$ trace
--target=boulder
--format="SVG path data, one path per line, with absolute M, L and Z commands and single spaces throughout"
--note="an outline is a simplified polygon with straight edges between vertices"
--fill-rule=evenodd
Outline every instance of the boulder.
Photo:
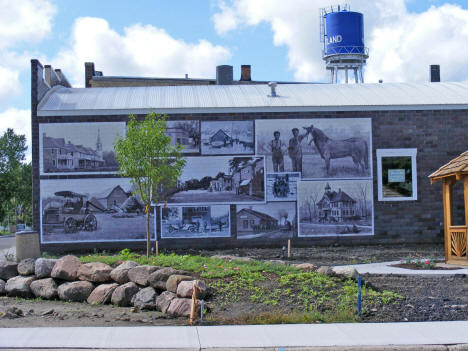
M 153 287 L 154 288 L 162 290 L 166 290 L 166 283 L 169 276 L 176 274 L 180 274 L 180 271 L 177 270 L 171 267 L 164 267 L 154 272 L 149 276 L 148 281 L 149 285 Z
M 293 266 L 300 269 L 308 271 L 315 271 L 319 268 L 317 266 L 311 263 L 303 263 L 299 264 L 292 264 L 292 266 Z
M 33 296 L 30 287 L 31 283 L 35 280 L 35 276 L 17 276 L 12 278 L 11 278 L 6 282 L 5 289 L 9 296 L 14 296 L 27 298 Z
M 321 274 L 329 276 L 334 274 L 333 270 L 328 266 L 320 266 L 317 270 L 316 272 Z
M 190 276 L 186 275 L 182 275 L 174 274 L 176 275 L 172 275 L 167 279 L 166 286 L 166 290 L 175 293 L 177 292 L 177 288 L 178 284 L 182 281 L 189 281 L 194 280 L 194 278 Z
M 129 281 L 131 281 L 139 285 L 143 286 L 147 286 L 148 284 L 148 279 L 151 274 L 152 273 L 157 270 L 161 268 L 160 267 L 147 265 L 143 265 L 141 266 L 137 266 L 133 268 L 131 268 L 128 272 L 128 277 Z
M 173 293 L 168 291 L 163 291 L 156 299 L 156 309 L 164 313 L 166 313 L 169 306 L 172 300 L 177 297 L 177 295 Z
M 181 316 L 187 317 L 190 316 L 191 305 L 192 303 L 192 299 L 184 298 L 173 298 L 166 312 L 168 315 L 176 317 Z M 198 314 L 199 313 L 200 305 L 199 301 L 197 301 L 196 306 L 196 314 Z
M 112 267 L 104 263 L 98 262 L 89 263 L 83 264 L 79 267 L 77 274 L 79 280 L 90 281 L 90 282 L 99 283 L 106 282 L 110 280 L 110 272 L 112 271 Z
M 114 283 L 110 283 L 112 284 L 102 284 L 96 287 L 89 296 L 87 300 L 88 304 L 105 304 L 110 302 L 113 293 L 118 286 L 118 284 Z
M 94 289 L 94 285 L 90 282 L 86 281 L 75 281 L 73 282 L 69 282 L 62 284 L 58 287 L 58 295 L 61 300 L 81 302 L 86 301 L 89 296 Z
M 47 299 L 51 299 L 57 296 L 57 285 L 55 281 L 51 278 L 46 278 L 44 279 L 36 280 L 31 283 L 30 288 L 33 294 L 37 297 L 41 297 Z
M 5 294 L 6 290 L 5 292 L 5 284 L 6 284 L 4 280 L 0 279 L 0 295 L 1 295 Z
M 0 279 L 7 280 L 14 277 L 18 275 L 17 268 L 17 263 L 10 262 L 6 261 L 0 261 Z
M 128 273 L 130 269 L 135 267 L 138 266 L 138 263 L 131 261 L 125 261 L 111 271 L 110 275 L 112 280 L 122 284 L 129 282 Z
M 156 291 L 151 287 L 147 287 L 142 289 L 137 293 L 135 294 L 132 300 L 132 305 L 142 310 L 155 310 L 156 306 L 155 302 L 157 295 Z
M 40 279 L 43 278 L 49 278 L 51 275 L 52 270 L 57 261 L 57 259 L 38 258 L 35 262 L 35 272 L 36 278 Z
M 349 266 L 339 266 L 341 267 L 336 267 L 332 268 L 333 272 L 337 275 L 353 279 L 357 279 L 359 275 L 358 271 L 354 268 Z
M 132 299 L 137 292 L 139 291 L 139 287 L 134 283 L 133 282 L 129 282 L 124 284 L 117 287 L 113 292 L 111 299 L 111 303 L 122 307 L 126 307 L 131 306 Z
M 180 297 L 187 298 L 191 298 L 192 296 L 193 287 L 195 286 L 196 288 L 196 297 L 199 299 L 203 299 L 205 296 L 207 291 L 207 287 L 205 283 L 203 281 L 199 280 L 194 280 L 192 281 L 182 281 L 178 284 L 177 289 L 177 296 Z
M 51 273 L 51 277 L 54 278 L 63 280 L 72 281 L 76 280 L 78 271 L 82 263 L 78 257 L 71 255 L 67 255 L 57 260 L 53 268 Z
M 31 258 L 28 258 L 21 260 L 17 267 L 17 270 L 20 275 L 27 276 L 34 275 L 35 271 L 35 259 Z

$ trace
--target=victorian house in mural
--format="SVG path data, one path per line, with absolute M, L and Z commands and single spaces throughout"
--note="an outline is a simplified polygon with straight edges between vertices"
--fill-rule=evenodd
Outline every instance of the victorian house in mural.
M 352 198 L 346 193 L 340 189 L 338 189 L 338 192 L 332 191 L 330 185 L 327 183 L 324 194 L 320 201 L 317 204 L 319 212 L 319 220 L 322 222 L 342 222 L 355 216 L 357 212 L 356 209 L 356 201 Z

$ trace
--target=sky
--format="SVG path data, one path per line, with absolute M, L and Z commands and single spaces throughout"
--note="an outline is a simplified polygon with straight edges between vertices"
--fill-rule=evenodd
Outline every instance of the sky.
M 321 56 L 319 21 L 319 9 L 341 3 L 330 0 L 167 0 L 79 0 L 0 0 L 0 111 L 0 133 L 10 128 L 30 138 L 30 59 L 37 58 L 44 64 L 50 64 L 55 68 L 60 68 L 74 87 L 82 87 L 84 83 L 84 62 L 91 61 L 105 75 L 169 77 L 215 78 L 215 65 L 226 64 L 234 66 L 234 79 L 240 79 L 240 64 L 251 64 L 253 80 L 323 82 L 328 79 Z M 385 82 L 427 82 L 429 78 L 429 64 L 441 64 L 441 81 L 468 81 L 468 0 L 347 0 L 352 10 L 364 13 L 365 42 L 370 54 L 364 74 L 365 83 L 374 83 L 381 79 Z

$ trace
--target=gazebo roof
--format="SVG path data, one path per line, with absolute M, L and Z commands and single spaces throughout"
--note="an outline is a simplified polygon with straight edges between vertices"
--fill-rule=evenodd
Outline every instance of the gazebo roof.
M 468 174 L 468 150 L 457 157 L 441 167 L 436 171 L 429 175 L 432 183 L 442 178 L 452 176 L 458 176 L 462 174 Z

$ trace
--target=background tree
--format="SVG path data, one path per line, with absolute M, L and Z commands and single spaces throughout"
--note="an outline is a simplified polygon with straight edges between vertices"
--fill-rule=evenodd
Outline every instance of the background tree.
M 130 116 L 125 137 L 118 138 L 115 147 L 115 151 L 119 164 L 119 171 L 121 175 L 131 178 L 136 193 L 145 205 L 146 213 L 147 255 L 150 256 L 150 232 L 149 228 L 150 218 L 150 208 L 152 203 L 156 204 L 165 201 L 166 188 L 175 186 L 185 164 L 185 159 L 182 158 L 180 145 L 175 146 L 171 145 L 171 139 L 166 133 L 166 124 L 165 117 L 150 112 L 141 123 L 134 116 Z

